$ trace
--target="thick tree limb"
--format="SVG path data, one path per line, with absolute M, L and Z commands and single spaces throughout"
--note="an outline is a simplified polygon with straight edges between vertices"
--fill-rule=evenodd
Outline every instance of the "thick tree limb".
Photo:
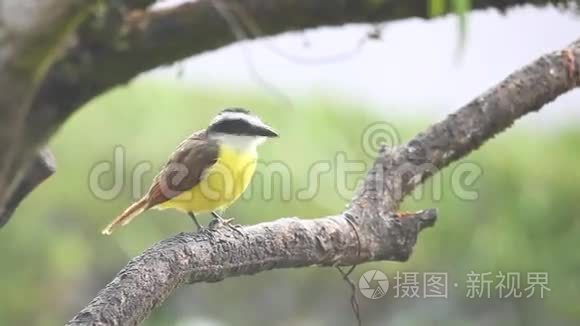
M 418 135 L 404 146 L 395 149 L 391 155 L 379 157 L 384 177 L 374 179 L 386 182 L 372 187 L 382 189 L 385 210 L 395 210 L 405 195 L 409 194 L 416 186 L 442 168 L 473 151 L 495 135 L 508 128 L 517 119 L 528 113 L 536 111 L 562 94 L 580 85 L 580 39 L 564 49 L 544 56 L 509 76 L 499 84 L 450 115 L 443 121 L 433 125 L 424 132 Z
M 12 144 L 7 147 L 0 146 L 6 153 L 10 148 L 10 155 L 0 155 L 0 204 L 8 199 L 12 191 L 18 187 L 20 177 L 35 154 L 35 150 L 44 145 L 57 128 L 77 109 L 92 98 L 117 85 L 122 84 L 144 71 L 239 41 L 235 34 L 210 0 L 199 0 L 171 9 L 153 11 L 145 9 L 155 0 L 102 1 L 100 10 L 84 23 L 55 65 L 50 66 L 54 55 L 43 57 L 41 72 L 50 67 L 38 88 L 32 83 L 24 83 L 22 88 L 24 96 L 16 95 L 22 92 L 3 92 L 9 95 L 3 105 L 0 95 L 0 107 L 7 106 L 7 110 L 0 110 L 0 126 L 4 121 L 9 128 L 0 128 L 0 143 Z M 234 15 L 242 21 L 249 37 L 260 37 L 320 26 L 334 26 L 352 23 L 383 22 L 412 17 L 429 17 L 428 0 L 393 1 L 357 0 L 335 1 L 287 0 L 266 1 L 262 0 L 224 0 Z M 62 17 L 57 21 L 66 31 L 75 26 L 94 1 L 81 2 L 69 0 L 48 0 L 43 2 L 43 9 L 55 4 L 65 9 L 68 4 L 84 14 L 67 16 L 73 11 L 39 10 L 52 14 L 45 17 Z M 472 0 L 473 9 L 496 8 L 501 10 L 523 4 L 543 5 L 550 4 L 563 5 L 570 2 L 564 0 Z M 55 45 L 61 42 L 50 42 L 44 33 L 36 34 L 42 40 L 31 44 Z M 4 77 L 15 88 L 19 79 L 6 74 L 0 74 L 0 86 Z M 259 35 L 249 26 L 248 22 L 259 27 Z M 0 63 L 5 49 L 0 43 Z M 4 37 L 0 20 L 0 42 Z M 37 0 L 28 0 L 19 2 L 29 4 Z M 0 6 L 11 2 L 0 0 Z
M 35 150 L 40 146 L 29 146 L 23 143 L 28 130 L 26 120 L 31 107 L 31 102 L 39 84 L 58 53 L 64 41 L 68 40 L 67 36 L 82 22 L 97 0 L 86 1 L 66 0 L 34 0 L 14 1 L 0 0 L 0 196 L 0 209 L 12 206 L 6 202 L 20 196 L 13 192 L 30 186 L 30 180 L 21 179 L 31 164 Z M 0 225 L 7 221 L 11 209 L 3 211 Z
M 54 171 L 54 165 L 46 166 L 40 163 L 47 152 L 37 149 L 44 145 L 57 126 L 56 121 L 62 122 L 68 114 L 99 93 L 90 78 L 80 81 L 81 72 L 90 73 L 95 67 L 85 62 L 80 63 L 74 60 L 83 60 L 79 39 L 70 39 L 71 34 L 75 34 L 77 27 L 84 22 L 99 1 L 55 0 L 37 0 L 15 1 L 0 0 L 0 90 L 0 191 L 0 227 L 8 221 L 19 202 L 43 180 L 30 179 L 42 176 L 47 179 Z M 124 0 L 127 8 L 145 8 L 155 0 Z M 109 12 L 119 13 L 124 8 L 111 8 Z M 51 66 L 56 59 L 59 63 L 56 68 Z
M 80 31 L 78 43 L 52 70 L 35 100 L 28 123 L 39 131 L 29 138 L 32 143 L 45 141 L 60 124 L 82 104 L 108 89 L 128 81 L 142 72 L 240 41 L 235 32 L 210 0 L 197 0 L 170 9 L 120 11 L 115 8 L 109 8 L 107 14 L 95 17 Z M 356 0 L 334 1 L 290 0 L 265 1 L 261 0 L 222 0 L 241 24 L 249 38 L 271 36 L 290 31 L 302 30 L 322 26 L 339 26 L 351 23 L 366 23 L 385 22 L 413 17 L 430 18 L 428 0 L 392 1 L 364 1 Z M 549 4 L 562 5 L 570 2 L 566 0 L 472 0 L 473 9 L 496 8 L 500 10 L 523 4 L 545 5 Z M 152 0 L 124 0 L 128 6 L 152 4 Z M 259 28 L 259 35 L 251 28 L 250 24 Z
M 276 1 L 252 0 L 197 0 L 173 8 L 158 10 L 140 11 L 128 16 L 122 25 L 123 37 L 117 41 L 124 43 L 122 47 L 110 48 L 102 54 L 98 60 L 108 64 L 115 64 L 122 81 L 135 75 L 135 71 L 139 72 L 166 64 L 239 41 L 238 37 L 214 3 L 219 2 L 240 22 L 240 26 L 249 38 L 269 36 L 291 31 L 300 30 L 322 26 L 339 26 L 352 23 L 378 23 L 414 17 L 423 18 L 430 18 L 429 1 L 421 0 L 394 1 L 370 0 L 321 1 L 303 0 L 280 0 Z M 501 10 L 518 5 L 526 4 L 543 5 L 551 4 L 563 6 L 571 2 L 566 0 L 538 1 L 512 0 L 472 0 L 473 9 L 497 8 Z M 441 14 L 452 13 L 452 8 L 448 7 Z M 258 27 L 258 33 L 252 26 Z
M 41 183 L 55 172 L 56 166 L 54 156 L 48 148 L 44 148 L 38 152 L 31 165 L 26 169 L 21 181 L 4 206 L 0 205 L 0 227 L 7 222 L 14 211 L 24 198 Z
M 381 219 L 382 238 L 376 238 L 375 234 L 359 231 L 360 255 L 356 230 L 344 216 L 339 215 L 312 220 L 286 218 L 241 229 L 243 236 L 224 226 L 214 231 L 206 230 L 199 233 L 182 233 L 159 243 L 136 258 L 84 309 L 67 325 L 137 325 L 177 287 L 185 283 L 216 282 L 228 277 L 251 274 L 276 268 L 303 267 L 313 265 L 332 266 L 338 264 L 354 264 L 380 258 L 403 261 L 408 258 L 419 230 L 434 223 L 435 211 L 429 210 L 401 220 Z M 393 225 L 385 229 L 387 223 Z
M 376 260 L 407 260 L 421 230 L 435 222 L 436 215 L 433 209 L 401 217 L 393 213 L 407 194 L 437 170 L 466 155 L 503 130 L 525 114 L 536 111 L 562 94 L 580 84 L 580 39 L 565 50 L 546 55 L 511 75 L 499 84 L 402 146 L 381 152 L 358 194 L 353 200 L 348 210 L 340 215 L 310 220 L 287 218 L 243 228 L 244 237 L 226 228 L 194 234 L 182 233 L 155 245 L 131 261 L 68 325 L 134 325 L 139 323 L 177 287 L 186 283 L 219 281 L 227 277 L 252 274 L 272 269 L 318 265 L 326 266 L 355 264 Z
M 70 114 L 88 100 L 110 88 L 126 82 L 141 72 L 240 41 L 210 0 L 199 0 L 170 9 L 160 10 L 138 10 L 124 11 L 110 6 L 104 15 L 98 15 L 86 23 L 78 35 L 77 43 L 51 70 L 34 101 L 28 122 L 32 134 L 28 136 L 28 144 L 43 143 Z M 240 16 L 240 7 L 246 17 L 250 17 L 254 25 L 259 26 L 261 35 L 247 32 L 248 37 L 260 37 L 321 26 L 336 26 L 352 23 L 362 23 L 383 22 L 413 17 L 429 18 L 428 3 L 424 0 L 413 0 L 401 2 L 385 1 L 362 1 L 354 0 L 340 1 L 280 0 L 275 2 L 260 0 L 225 1 L 236 16 Z M 473 9 L 496 8 L 503 10 L 512 6 L 529 3 L 537 5 L 556 4 L 566 4 L 566 0 L 540 1 L 510 0 L 473 0 Z M 124 0 L 128 7 L 141 7 L 150 4 L 153 0 Z

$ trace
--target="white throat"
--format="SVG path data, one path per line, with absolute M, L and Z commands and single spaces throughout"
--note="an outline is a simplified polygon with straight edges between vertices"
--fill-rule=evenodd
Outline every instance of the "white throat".
M 267 137 L 256 136 L 238 135 L 219 133 L 209 136 L 220 144 L 228 147 L 239 152 L 251 154 L 256 153 L 257 147 L 265 141 Z

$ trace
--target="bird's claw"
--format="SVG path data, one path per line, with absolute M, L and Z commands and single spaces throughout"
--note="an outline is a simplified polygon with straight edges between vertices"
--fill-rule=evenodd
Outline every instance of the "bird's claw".
M 236 218 L 230 218 L 226 219 L 219 217 L 220 218 L 216 217 L 210 223 L 208 227 L 213 230 L 215 230 L 222 226 L 226 226 L 235 231 L 244 237 L 244 233 L 240 231 L 241 225 L 237 224 L 233 224 L 232 221 Z

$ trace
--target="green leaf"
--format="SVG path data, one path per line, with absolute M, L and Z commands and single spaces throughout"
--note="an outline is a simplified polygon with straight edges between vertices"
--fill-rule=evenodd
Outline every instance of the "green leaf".
M 458 15 L 459 19 L 460 29 L 460 31 L 463 35 L 466 31 L 467 25 L 466 26 L 467 19 L 467 15 L 471 9 L 471 0 L 452 0 L 452 8 L 454 13 Z
M 446 8 L 447 0 L 429 0 L 429 15 L 430 17 L 439 16 L 445 13 L 446 12 Z
M 465 45 L 467 33 L 467 15 L 470 11 L 472 7 L 471 0 L 452 0 L 452 9 L 454 13 L 458 16 L 459 28 L 459 42 L 457 50 L 458 54 L 462 53 Z

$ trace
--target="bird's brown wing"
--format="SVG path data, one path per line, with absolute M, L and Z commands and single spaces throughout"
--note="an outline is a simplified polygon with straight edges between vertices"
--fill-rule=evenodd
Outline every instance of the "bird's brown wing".
M 203 130 L 193 134 L 179 145 L 176 150 L 170 157 L 168 161 L 156 177 L 155 177 L 146 197 L 148 203 L 147 207 L 152 207 L 171 199 L 184 192 L 189 190 L 199 183 L 203 177 L 206 170 L 217 162 L 219 147 L 215 141 L 208 139 L 206 132 Z

